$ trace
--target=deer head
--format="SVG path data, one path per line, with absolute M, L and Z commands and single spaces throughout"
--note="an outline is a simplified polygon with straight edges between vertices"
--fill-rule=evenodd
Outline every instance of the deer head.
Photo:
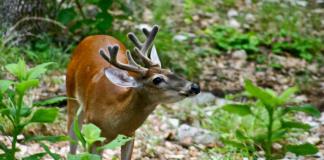
M 120 47 L 116 45 L 112 46 L 108 46 L 109 57 L 103 49 L 99 51 L 100 55 L 108 62 L 115 67 L 105 68 L 104 70 L 106 77 L 113 83 L 118 86 L 123 87 L 129 87 L 135 89 L 138 93 L 146 95 L 154 102 L 159 103 L 169 103 L 177 101 L 187 97 L 195 95 L 199 93 L 200 89 L 198 85 L 187 80 L 170 71 L 169 69 L 163 69 L 156 49 L 153 43 L 155 37 L 159 29 L 158 26 L 153 26 L 152 30 L 143 29 L 142 31 L 145 35 L 147 39 L 144 43 L 141 43 L 135 35 L 134 33 L 129 33 L 128 38 L 132 41 L 135 46 L 133 53 L 144 63 L 144 67 L 138 64 L 133 58 L 131 53 L 128 49 L 126 53 L 128 60 L 128 64 L 124 64 L 117 61 L 117 55 Z M 135 72 L 138 76 L 131 77 L 128 73 L 128 71 Z M 151 49 L 150 54 L 148 54 L 149 49 Z

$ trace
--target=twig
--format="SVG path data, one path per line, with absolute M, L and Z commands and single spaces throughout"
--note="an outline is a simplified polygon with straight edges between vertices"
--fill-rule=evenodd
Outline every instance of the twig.
M 75 0 L 75 2 L 80 13 L 83 19 L 87 19 L 86 18 L 84 14 L 82 9 L 82 5 L 80 4 L 79 0 Z
M 23 18 L 14 24 L 14 26 L 10 27 L 6 33 L 7 34 L 11 34 L 11 31 L 12 33 L 15 29 L 16 31 L 16 28 L 24 22 L 27 21 L 42 21 L 53 24 L 63 29 L 67 29 L 66 28 L 63 24 L 59 22 L 48 18 L 40 17 L 27 17 Z

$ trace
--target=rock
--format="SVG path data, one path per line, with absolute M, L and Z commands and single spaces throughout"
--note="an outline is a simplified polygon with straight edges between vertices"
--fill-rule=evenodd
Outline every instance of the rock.
M 290 152 L 289 153 L 288 151 L 283 159 L 284 160 L 290 160 L 297 159 L 297 158 L 295 154 Z
M 187 36 L 183 35 L 175 35 L 173 38 L 173 40 L 181 42 L 186 40 L 189 38 Z
M 239 12 L 238 14 L 237 10 L 233 9 L 231 9 L 227 12 L 227 16 L 231 18 L 231 17 L 235 17 L 238 16 Z
M 278 143 L 274 143 L 273 146 L 273 147 L 275 150 L 279 150 L 282 149 L 282 145 Z
M 208 92 L 202 92 L 200 93 L 196 96 L 192 98 L 191 97 L 192 103 L 199 105 L 208 103 L 216 100 L 216 98 L 212 93 Z
M 231 18 L 228 22 L 228 25 L 231 27 L 236 28 L 240 28 L 241 24 L 235 19 Z
M 300 6 L 305 7 L 307 6 L 308 2 L 303 0 L 296 0 L 295 3 Z
M 310 64 L 312 65 L 308 65 L 307 68 L 307 69 L 313 73 L 317 73 L 318 72 L 317 65 L 315 64 Z
M 187 145 L 192 145 L 192 143 L 198 144 L 202 144 L 208 146 L 215 146 L 217 142 L 218 136 L 217 136 L 214 134 L 213 134 L 207 130 L 202 129 L 194 127 L 192 127 L 186 124 L 182 124 L 177 131 L 176 139 L 183 145 L 189 146 Z
M 244 61 L 247 57 L 247 54 L 245 50 L 237 50 L 232 53 L 232 57 L 238 59 L 244 59 Z
M 312 144 L 318 144 L 320 142 L 320 138 L 316 135 L 315 136 L 309 137 L 306 139 L 306 141 Z
M 251 23 L 255 21 L 256 20 L 254 15 L 250 13 L 248 13 L 247 15 L 246 13 L 245 20 L 249 23 Z
M 171 127 L 176 128 L 178 128 L 180 123 L 180 120 L 175 118 L 170 118 L 169 117 L 168 122 L 171 126 Z

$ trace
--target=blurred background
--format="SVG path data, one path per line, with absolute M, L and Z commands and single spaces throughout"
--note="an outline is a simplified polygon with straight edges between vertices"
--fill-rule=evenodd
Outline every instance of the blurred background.
M 263 141 L 258 136 L 265 132 L 263 128 L 269 118 L 266 111 L 256 107 L 251 107 L 252 115 L 241 115 L 243 111 L 223 110 L 222 105 L 234 102 L 252 106 L 259 106 L 259 100 L 250 97 L 244 80 L 248 79 L 274 96 L 278 95 L 290 87 L 297 86 L 300 90 L 289 99 L 289 104 L 310 104 L 324 112 L 324 0 L 175 0 L 171 1 L 165 0 L 49 0 L 0 0 L 0 79 L 11 77 L 5 72 L 5 65 L 24 59 L 29 67 L 46 62 L 56 62 L 42 79 L 40 87 L 31 91 L 28 95 L 36 101 L 65 95 L 65 70 L 71 54 L 76 45 L 88 35 L 101 34 L 112 35 L 131 48 L 131 44 L 125 35 L 129 32 L 140 34 L 140 28 L 156 24 L 161 27 L 155 42 L 163 66 L 199 83 L 204 92 L 192 99 L 188 99 L 173 105 L 163 105 L 155 111 L 138 131 L 133 159 L 253 159 L 265 156 L 268 152 Z M 273 137 L 272 154 L 279 159 L 324 159 L 324 116 L 310 117 L 306 112 L 284 116 L 285 118 L 299 120 L 308 127 L 294 127 L 294 133 L 288 133 L 289 129 L 285 130 L 277 141 Z M 28 128 L 24 134 L 29 135 L 47 135 L 66 134 L 65 124 L 66 122 L 65 101 L 52 105 L 60 108 L 61 115 L 53 125 L 36 125 Z M 304 154 L 292 151 L 286 144 L 306 142 L 315 146 L 319 150 L 311 154 Z M 51 149 L 64 157 L 67 152 L 67 143 L 52 144 Z M 39 148 L 38 144 L 28 143 L 20 145 L 28 149 L 22 150 L 21 155 L 35 153 Z M 103 154 L 107 159 L 118 158 L 118 150 L 108 150 Z M 284 126 L 280 118 L 280 126 Z M 5 125 L 5 119 L 0 119 Z

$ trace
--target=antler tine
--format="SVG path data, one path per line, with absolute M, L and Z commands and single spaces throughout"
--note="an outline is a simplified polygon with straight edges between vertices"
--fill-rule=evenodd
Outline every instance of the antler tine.
M 137 55 L 138 56 L 143 60 L 143 62 L 146 66 L 150 66 L 154 65 L 150 59 L 144 55 L 142 53 L 139 48 L 135 47 L 134 50 L 134 51 Z
M 147 39 L 146 40 L 144 43 L 141 43 L 134 33 L 130 32 L 128 35 L 128 38 L 134 43 L 135 47 L 134 51 L 142 60 L 146 66 L 150 66 L 154 65 L 152 61 L 148 58 L 148 50 L 152 44 L 157 33 L 159 29 L 160 28 L 156 25 L 155 24 L 152 28 L 152 29 L 150 32 L 148 29 L 144 28 L 143 27 L 142 31 L 145 35 Z
M 134 44 L 137 48 L 142 49 L 142 45 L 143 45 L 138 39 L 134 33 L 130 32 L 129 34 L 128 32 L 128 37 Z
M 160 28 L 156 25 L 154 25 L 151 31 L 150 33 L 149 31 L 149 35 L 148 32 L 148 30 L 144 29 L 143 28 L 143 32 L 146 36 L 147 33 L 148 35 L 147 37 L 147 39 L 143 45 L 142 49 L 141 47 L 141 51 L 146 57 L 147 55 L 147 51 L 152 44 L 159 29 Z
M 127 64 L 123 64 L 118 62 L 117 57 L 118 52 L 119 50 L 119 46 L 115 45 L 113 46 L 108 46 L 109 56 L 110 56 L 109 58 L 103 49 L 102 48 L 99 52 L 102 57 L 108 62 L 114 66 L 121 69 L 128 71 L 136 72 L 141 74 L 143 75 L 146 73 L 147 69 L 143 68 L 136 64 L 136 63 L 129 53 L 126 52 L 129 63 L 129 65 Z
M 126 55 L 128 59 L 128 64 L 135 66 L 139 68 L 144 68 L 142 67 L 136 63 L 136 62 L 133 58 L 130 51 L 128 49 L 126 52 Z

